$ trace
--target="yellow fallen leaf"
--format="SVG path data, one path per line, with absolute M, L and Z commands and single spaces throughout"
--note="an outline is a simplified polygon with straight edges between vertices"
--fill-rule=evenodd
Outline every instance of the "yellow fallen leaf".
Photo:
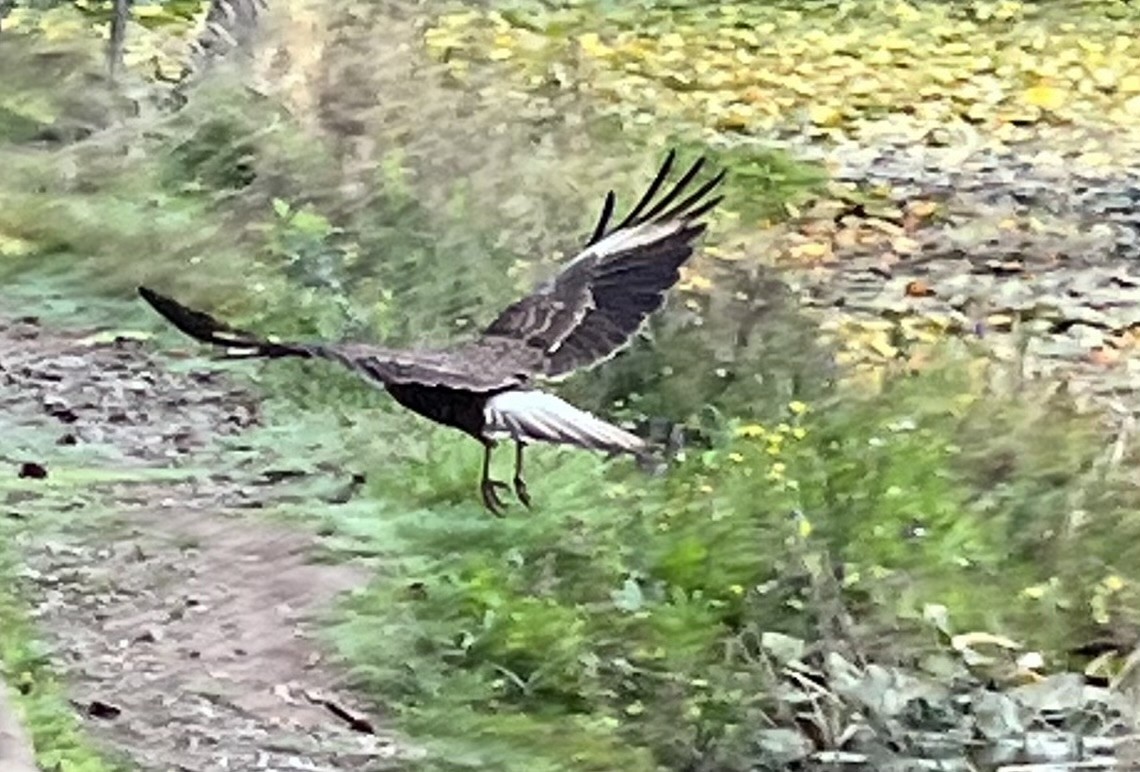
M 891 239 L 892 250 L 899 255 L 912 255 L 918 253 L 922 247 L 916 240 L 906 236 L 897 236 Z
M 747 128 L 752 121 L 752 110 L 743 105 L 735 105 L 716 118 L 714 125 L 718 128 L 725 130 L 735 131 L 739 131 Z
M 131 13 L 137 17 L 142 18 L 154 18 L 161 17 L 169 12 L 160 4 L 141 4 L 131 6 Z
M 1123 107 L 1124 111 L 1131 115 L 1140 115 L 1140 95 L 1137 95 L 1124 102 Z
M 840 110 L 834 107 L 825 105 L 814 105 L 809 108 L 808 113 L 809 120 L 815 125 L 833 127 L 838 125 L 842 120 L 842 114 Z
M 682 279 L 678 285 L 678 289 L 685 291 L 706 291 L 712 288 L 712 283 L 709 279 L 683 267 L 682 270 Z
M 987 327 L 993 330 L 1002 331 L 1012 330 L 1015 322 L 1015 317 L 1007 313 L 993 313 L 985 317 L 985 323 Z
M 880 48 L 872 51 L 864 56 L 864 61 L 869 64 L 878 67 L 883 67 L 891 64 L 894 58 L 892 53 L 888 50 L 884 48 Z
M 590 32 L 578 36 L 578 42 L 582 52 L 589 56 L 597 58 L 604 58 L 613 52 L 613 49 L 601 42 L 599 34 Z
M 832 356 L 835 364 L 845 367 L 854 364 L 857 360 L 857 353 L 853 350 L 849 343 L 845 343 L 847 350 L 838 351 Z M 818 341 L 829 348 L 833 348 L 839 340 L 838 336 L 833 334 L 822 334 L 816 337 Z
M 1057 87 L 1041 84 L 1024 90 L 1022 97 L 1027 104 L 1043 109 L 1053 111 L 1063 107 L 1067 99 L 1067 95 L 1065 91 Z
M 884 339 L 880 338 L 873 338 L 868 343 L 869 347 L 876 353 L 885 358 L 892 359 L 898 355 L 899 349 Z
M 1116 675 L 1120 668 L 1120 652 L 1110 649 L 1091 660 L 1085 667 L 1083 672 L 1088 676 L 1098 676 L 1106 678 L 1111 678 Z
M 993 11 L 994 18 L 1001 20 L 1008 20 L 1021 15 L 1024 9 L 1022 2 L 1001 2 Z
M 1115 88 L 1118 82 L 1118 77 L 1117 73 L 1114 69 L 1106 67 L 1095 68 L 1091 74 L 1093 81 L 1097 88 L 1108 90 Z
M 758 424 L 747 424 L 738 428 L 735 433 L 737 437 L 748 438 L 764 438 L 767 434 L 766 428 Z
M 895 14 L 900 20 L 913 22 L 920 20 L 922 16 L 921 12 L 913 5 L 906 2 L 898 2 L 893 9 Z
M 831 245 L 823 242 L 810 242 L 793 246 L 789 251 L 789 255 L 796 259 L 805 259 L 807 260 L 820 259 L 831 256 L 832 252 Z
M 1140 74 L 1131 74 L 1122 77 L 1119 81 L 1117 87 L 1120 92 L 1127 93 L 1140 93 Z
M 1091 151 L 1082 154 L 1075 160 L 1080 164 L 1097 167 L 1109 167 L 1115 164 L 1113 157 L 1109 153 L 1102 151 Z M 1138 104 L 1138 110 L 1137 114 L 1140 114 L 1140 104 Z
M 868 95 L 881 93 L 884 90 L 882 85 L 875 79 L 868 77 L 857 77 L 850 80 L 847 84 L 847 90 L 850 95 Z

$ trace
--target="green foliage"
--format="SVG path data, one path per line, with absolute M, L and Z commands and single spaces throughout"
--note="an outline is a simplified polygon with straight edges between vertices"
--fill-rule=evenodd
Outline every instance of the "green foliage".
M 0 69 L 5 75 L 0 81 L 0 149 L 7 143 L 44 142 L 57 143 L 75 141 L 107 126 L 127 109 L 126 103 L 109 89 L 101 70 L 100 52 L 91 40 L 70 38 L 45 40 L 37 38 L 12 37 L 5 33 L 4 43 L 0 47 Z M 43 83 L 52 83 L 52 89 L 43 89 Z
M 238 121 L 219 117 L 210 119 L 195 128 L 191 135 L 172 149 L 165 171 L 167 186 L 177 192 L 205 189 L 219 192 L 242 190 L 255 180 L 254 160 L 255 148 Z
M 131 16 L 145 27 L 186 26 L 200 14 L 208 4 L 203 0 L 165 0 L 160 2 L 140 3 L 132 3 Z M 108 24 L 114 13 L 114 0 L 70 0 L 72 5 L 93 22 L 99 24 Z
M 368 594 L 352 600 L 335 636 L 367 690 L 399 705 L 407 725 L 436 741 L 437 769 L 690 768 L 716 759 L 715 769 L 752 769 L 749 728 L 777 710 L 778 696 L 770 692 L 769 660 L 756 648 L 763 632 L 779 631 L 811 640 L 830 622 L 819 597 L 832 581 L 826 566 L 842 569 L 842 601 L 869 629 L 894 629 L 894 644 L 877 652 L 878 659 L 908 659 L 929 640 L 920 626 L 898 628 L 901 619 L 919 620 L 927 603 L 945 605 L 956 628 L 1002 631 L 1046 652 L 1065 648 L 1076 631 L 1094 628 L 1090 605 L 1107 567 L 1091 556 L 1104 533 L 1098 528 L 1061 537 L 1072 511 L 1058 491 L 1086 490 L 1129 543 L 1135 543 L 1135 497 L 1123 484 L 1088 474 L 1099 452 L 1094 423 L 1053 404 L 978 396 L 965 360 L 955 357 L 928 374 L 892 382 L 883 395 L 862 399 L 844 391 L 809 405 L 793 402 L 770 424 L 727 420 L 711 449 L 693 451 L 663 478 L 648 479 L 621 465 L 566 451 L 532 450 L 532 489 L 541 500 L 541 513 L 492 519 L 477 509 L 468 496 L 478 449 L 452 447 L 442 429 L 423 443 L 422 459 L 393 465 L 384 432 L 360 458 L 370 471 L 369 490 L 385 503 L 353 506 L 328 516 L 328 530 L 355 547 L 370 543 L 389 567 Z M 1050 606 L 1023 589 L 1051 581 Z M 1137 556 L 1121 556 L 1113 565 L 1120 570 Z M 1005 439 L 989 444 L 983 437 L 996 431 Z

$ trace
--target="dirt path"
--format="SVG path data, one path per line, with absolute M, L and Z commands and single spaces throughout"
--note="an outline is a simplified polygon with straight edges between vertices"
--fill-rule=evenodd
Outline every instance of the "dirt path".
M 329 608 L 338 594 L 365 583 L 369 576 L 362 566 L 318 564 L 307 559 L 315 538 L 260 516 L 256 510 L 273 499 L 275 487 L 258 478 L 257 464 L 211 465 L 217 438 L 244 433 L 259 421 L 256 398 L 205 367 L 176 374 L 148 353 L 153 347 L 131 341 L 102 341 L 87 334 L 53 332 L 35 320 L 0 321 L 0 455 L 10 481 L 0 487 L 0 499 L 10 521 L 23 558 L 25 590 L 41 633 L 52 648 L 52 663 L 65 674 L 76 709 L 93 737 L 141 770 L 366 770 L 395 768 L 400 753 L 379 716 L 371 715 L 344 690 L 343 678 L 312 637 L 311 617 Z
M 5 690 L 0 689 L 0 768 L 8 772 L 37 772 L 30 739 L 19 722 Z

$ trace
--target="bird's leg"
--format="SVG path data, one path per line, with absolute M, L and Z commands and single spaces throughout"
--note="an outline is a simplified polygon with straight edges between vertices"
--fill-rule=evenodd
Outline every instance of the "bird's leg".
M 516 495 L 521 503 L 529 509 L 531 506 L 531 500 L 528 492 L 527 485 L 523 477 L 523 451 L 526 444 L 520 441 L 516 441 L 515 469 L 513 482 Z
M 480 485 L 483 502 L 487 509 L 497 516 L 503 516 L 506 506 L 498 494 L 498 489 L 509 490 L 508 486 L 504 483 L 490 478 L 490 469 L 491 453 L 497 442 L 487 439 L 484 443 L 484 457 L 482 471 L 482 477 Z

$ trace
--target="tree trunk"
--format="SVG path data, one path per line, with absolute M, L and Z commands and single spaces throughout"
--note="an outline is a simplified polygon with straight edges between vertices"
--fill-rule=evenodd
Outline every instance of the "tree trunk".
M 123 58 L 125 39 L 125 31 L 130 13 L 130 0 L 114 0 L 114 5 L 108 47 L 108 68 L 111 79 L 114 80 L 117 74 L 123 65 Z

